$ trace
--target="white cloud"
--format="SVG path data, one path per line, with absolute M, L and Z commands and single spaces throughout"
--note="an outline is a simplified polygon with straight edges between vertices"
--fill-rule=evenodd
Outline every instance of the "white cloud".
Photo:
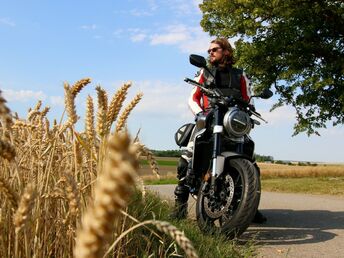
M 320 129 L 319 132 L 321 136 L 325 135 L 330 136 L 334 138 L 335 136 L 338 139 L 344 139 L 344 126 L 342 125 L 338 125 L 334 127 L 331 125 L 330 125 L 326 127 L 329 127 L 325 129 Z
M 151 11 L 154 11 L 158 9 L 158 6 L 155 0 L 148 0 L 148 4 Z
M 144 40 L 147 36 L 147 35 L 143 33 L 138 33 L 140 34 L 135 34 L 131 36 L 131 40 L 134 42 L 139 42 Z
M 186 41 L 191 38 L 190 37 L 189 31 L 185 25 L 180 24 L 178 25 L 172 25 L 165 28 L 163 33 L 157 34 L 153 34 L 151 37 L 151 44 L 154 45 L 164 44 L 169 45 L 178 44 Z
M 16 91 L 14 90 L 8 89 L 4 89 L 3 92 L 3 94 L 6 100 L 9 101 L 14 101 L 25 102 L 31 100 L 44 100 L 46 99 L 46 95 L 41 91 L 21 90 Z
M 96 30 L 97 29 L 97 25 L 96 24 L 93 24 L 89 25 L 82 25 L 81 28 L 85 30 Z
M 117 38 L 121 38 L 124 32 L 124 30 L 122 29 L 119 29 L 115 30 L 112 34 L 113 36 Z
M 184 16 L 191 15 L 196 13 L 200 13 L 200 10 L 198 6 L 201 2 L 201 0 L 186 1 L 184 0 L 170 0 L 166 2 L 170 10 L 174 12 L 176 15 L 180 16 Z
M 60 96 L 51 96 L 49 97 L 51 105 L 54 106 L 62 106 L 60 107 L 64 106 L 64 97 Z
M 187 26 L 183 24 L 178 24 L 174 25 L 171 25 L 164 28 L 161 33 L 156 33 L 150 36 L 151 41 L 150 42 L 151 45 L 174 45 L 178 47 L 182 52 L 189 53 L 191 52 L 196 53 L 204 53 L 208 46 L 211 38 L 206 33 L 202 31 L 200 27 L 195 27 Z
M 15 27 L 16 25 L 11 19 L 7 18 L 0 18 L 0 25 L 3 25 L 11 27 Z
M 133 9 L 129 11 L 129 14 L 133 16 L 139 17 L 146 16 L 151 16 L 153 13 L 150 11 L 141 10 L 135 9 Z
M 192 114 L 188 107 L 187 103 L 189 95 L 191 91 L 191 87 L 185 87 L 185 85 L 171 84 L 159 81 L 148 81 L 141 81 L 133 82 L 133 87 L 131 92 L 143 92 L 144 95 L 135 112 L 150 114 L 157 114 L 163 116 L 171 116 L 178 117 L 183 119 L 188 118 L 193 118 Z M 128 100 L 133 97 L 128 96 Z
M 270 112 L 269 110 L 257 110 L 262 116 L 265 120 L 267 120 L 269 125 L 277 126 L 294 123 L 296 120 L 296 116 L 295 111 L 292 107 L 288 106 L 282 106 Z

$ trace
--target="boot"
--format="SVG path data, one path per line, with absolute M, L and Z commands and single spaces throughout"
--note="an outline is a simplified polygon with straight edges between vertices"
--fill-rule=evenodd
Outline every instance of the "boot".
M 190 160 L 188 163 L 187 174 L 186 172 L 185 182 L 186 180 L 185 184 L 191 188 L 194 188 L 195 186 L 196 177 L 194 172 L 192 168 L 192 163 Z
M 178 184 L 174 192 L 175 194 L 175 206 L 171 214 L 170 213 L 170 218 L 178 220 L 185 219 L 187 218 L 188 208 L 187 210 L 188 206 L 189 188 L 184 185 L 180 184 Z

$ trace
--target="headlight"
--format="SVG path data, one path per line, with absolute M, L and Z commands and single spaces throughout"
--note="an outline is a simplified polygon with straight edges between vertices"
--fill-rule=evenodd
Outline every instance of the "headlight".
M 223 123 L 226 130 L 229 135 L 237 137 L 241 137 L 249 133 L 252 127 L 252 125 L 251 120 L 249 116 L 246 112 L 242 111 L 236 107 L 233 107 L 225 114 Z

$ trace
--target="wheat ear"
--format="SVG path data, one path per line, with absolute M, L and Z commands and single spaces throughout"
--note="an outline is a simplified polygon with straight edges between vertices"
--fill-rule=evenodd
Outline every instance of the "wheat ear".
M 0 192 L 1 192 L 5 195 L 7 199 L 10 203 L 14 209 L 17 209 L 18 202 L 17 199 L 18 199 L 16 195 L 12 189 L 3 178 L 0 178 Z
M 91 83 L 91 78 L 86 78 L 82 79 L 76 82 L 71 88 L 71 93 L 74 97 L 75 96 L 88 84 Z
M 160 177 L 159 168 L 156 160 L 152 152 L 143 144 L 137 141 L 133 144 L 137 145 L 138 149 L 139 157 L 142 156 L 146 156 L 153 173 L 157 176 L 158 179 L 160 179 Z
M 42 105 L 42 101 L 40 100 L 38 100 L 35 106 L 32 111 L 39 111 Z
M 88 139 L 91 143 L 91 146 L 93 146 L 95 134 L 94 121 L 94 108 L 92 96 L 88 95 L 86 105 L 86 112 L 85 125 L 85 129 L 86 135 Z
M 50 110 L 50 108 L 51 107 L 47 106 L 42 110 L 41 115 L 41 117 L 44 118 Z
M 68 116 L 68 120 L 67 124 L 71 125 L 71 126 L 75 124 L 76 123 L 78 119 L 76 111 L 75 100 L 75 95 L 72 94 L 70 87 L 68 83 L 66 83 L 64 84 L 65 96 L 65 105 Z
M 163 221 L 153 221 L 152 224 L 154 224 L 158 229 L 166 234 L 170 235 L 178 244 L 184 251 L 187 257 L 193 258 L 197 258 L 198 256 L 190 240 L 186 237 L 184 233 L 179 230 L 174 226 L 167 222 Z
M 69 202 L 69 210 L 72 216 L 77 216 L 79 212 L 80 201 L 79 194 L 78 190 L 77 185 L 73 177 L 69 174 L 65 174 L 66 179 L 66 183 L 67 183 L 65 187 L 66 192 L 66 196 Z
M 15 124 L 11 127 L 14 129 L 26 129 L 33 130 L 37 128 L 37 126 L 30 123 L 26 123 L 25 121 L 17 120 L 13 123 Z
M 134 185 L 134 180 L 138 166 L 138 162 L 136 158 L 136 147 L 130 144 L 129 135 L 125 134 L 116 134 L 109 139 L 108 148 L 108 155 L 105 162 L 103 171 L 100 175 L 95 187 L 95 198 L 94 205 L 88 210 L 83 218 L 82 229 L 78 232 L 76 240 L 76 246 L 74 252 L 74 257 L 79 258 L 101 257 L 102 247 L 106 239 L 113 231 L 114 227 L 114 223 L 120 212 L 125 206 Z
M 29 215 L 33 207 L 34 201 L 36 195 L 36 191 L 33 185 L 32 184 L 28 184 L 25 189 L 24 192 L 21 197 L 20 201 L 19 206 L 14 216 L 14 221 L 15 229 L 17 233 L 24 227 L 29 218 Z
M 99 86 L 96 87 L 97 92 L 98 102 L 97 121 L 97 132 L 101 137 L 105 135 L 107 132 L 106 126 L 106 122 L 107 116 L 106 117 L 107 109 L 107 104 L 108 100 L 107 95 L 104 89 L 103 89 Z
M 15 148 L 8 142 L 6 141 L 0 140 L 0 156 L 10 161 L 16 156 Z
M 103 258 L 108 255 L 121 240 L 125 236 L 132 231 L 140 227 L 144 226 L 148 224 L 152 224 L 156 226 L 158 230 L 172 237 L 177 243 L 184 251 L 186 255 L 186 257 L 194 258 L 198 258 L 198 256 L 190 240 L 186 237 L 184 233 L 179 230 L 174 226 L 169 223 L 164 221 L 151 220 L 147 220 L 145 221 L 140 223 L 133 226 L 127 230 L 125 231 L 119 236 L 117 238 L 111 245 L 108 249 Z
M 112 123 L 116 120 L 120 110 L 126 97 L 128 89 L 132 86 L 131 82 L 127 82 L 129 83 L 125 83 L 116 93 L 113 97 L 109 105 L 107 116 L 107 129 L 110 130 Z
M 141 99 L 143 95 L 142 93 L 138 93 L 135 97 L 125 109 L 121 115 L 118 121 L 116 128 L 116 132 L 117 132 L 121 131 L 125 124 L 130 113 L 139 102 Z
M 10 113 L 11 112 L 9 108 L 5 105 L 6 101 L 1 95 L 1 89 L 0 92 L 0 117 L 4 124 L 4 127 L 8 130 L 9 130 L 13 123 L 12 117 Z

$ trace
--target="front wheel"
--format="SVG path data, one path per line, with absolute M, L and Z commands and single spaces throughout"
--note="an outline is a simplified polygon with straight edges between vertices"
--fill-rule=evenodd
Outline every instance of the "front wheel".
M 216 233 L 224 233 L 230 238 L 238 237 L 246 230 L 253 218 L 257 210 L 260 197 L 260 180 L 258 171 L 250 161 L 242 158 L 234 158 L 236 159 L 227 160 L 225 164 L 223 173 L 217 178 L 213 187 L 209 182 L 203 181 L 198 194 L 196 208 L 196 215 L 198 224 L 201 230 L 207 233 L 211 232 Z

